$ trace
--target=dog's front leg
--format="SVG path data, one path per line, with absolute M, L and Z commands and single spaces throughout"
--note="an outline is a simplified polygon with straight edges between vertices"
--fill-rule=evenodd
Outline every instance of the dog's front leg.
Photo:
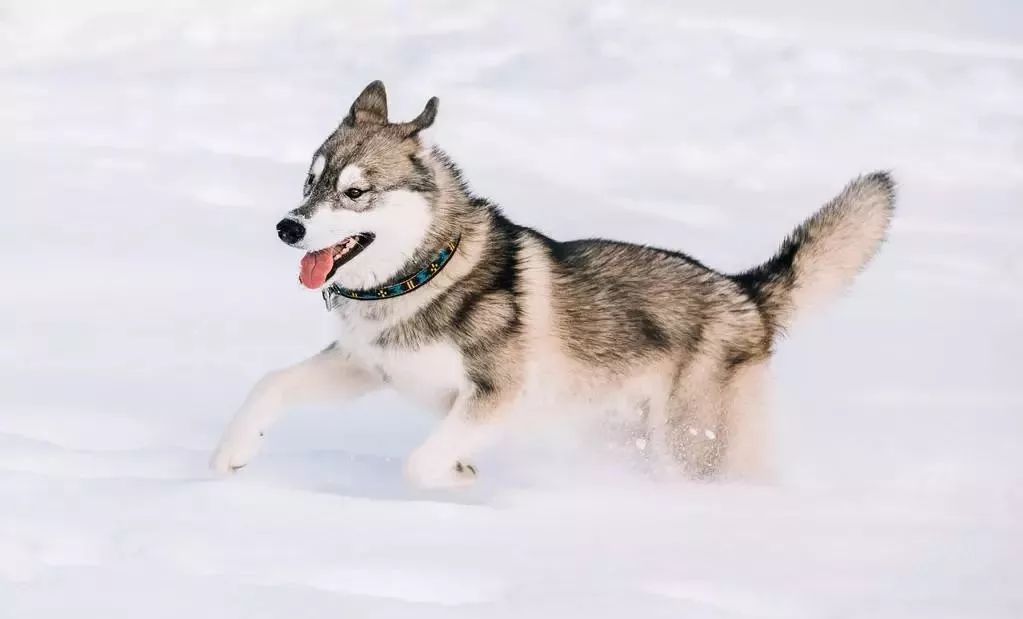
M 302 405 L 335 398 L 355 398 L 379 385 L 379 379 L 351 361 L 337 346 L 331 346 L 319 354 L 292 366 L 266 374 L 253 388 L 241 408 L 229 424 L 211 460 L 211 467 L 218 472 L 228 472 L 240 469 L 249 463 L 260 447 L 266 432 L 281 415 L 289 409 Z
M 418 486 L 426 488 L 446 488 L 464 486 L 474 483 L 478 470 L 469 460 L 495 438 L 500 415 L 505 407 L 501 399 L 492 394 L 483 396 L 474 389 L 457 397 L 450 411 L 437 428 L 412 454 L 407 462 L 406 473 L 408 479 Z

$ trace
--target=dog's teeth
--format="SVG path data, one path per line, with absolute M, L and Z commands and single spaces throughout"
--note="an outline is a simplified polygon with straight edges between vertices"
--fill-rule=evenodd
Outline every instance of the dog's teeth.
M 358 238 L 354 236 L 347 238 L 335 245 L 332 249 L 332 256 L 335 260 L 344 256 L 360 244 Z

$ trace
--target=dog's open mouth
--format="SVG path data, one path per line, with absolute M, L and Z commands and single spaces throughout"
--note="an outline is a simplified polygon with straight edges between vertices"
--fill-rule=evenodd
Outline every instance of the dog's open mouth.
M 299 280 L 303 285 L 310 289 L 317 289 L 321 287 L 334 275 L 338 268 L 351 260 L 365 249 L 374 240 L 375 235 L 371 233 L 363 233 L 348 237 L 334 245 L 318 251 L 307 253 L 301 261 Z

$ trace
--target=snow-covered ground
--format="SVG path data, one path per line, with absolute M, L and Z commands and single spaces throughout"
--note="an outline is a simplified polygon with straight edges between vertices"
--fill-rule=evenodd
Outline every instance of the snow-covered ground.
M 66 2 L 15 0 L 0 9 L 0 618 L 676 617 L 1006 618 L 1023 616 L 1023 317 L 1023 5 L 1012 0 L 778 3 L 556 3 L 360 2 L 111 4 L 99 9 Z M 434 422 L 390 394 L 368 397 L 345 410 L 298 411 L 279 426 L 262 457 L 231 480 L 208 475 L 206 460 L 226 421 L 260 373 L 309 355 L 328 340 L 320 298 L 297 286 L 295 253 L 276 240 L 272 224 L 297 201 L 309 156 L 365 83 L 378 77 L 389 85 L 393 117 L 412 117 L 431 94 L 443 102 L 433 137 L 462 165 L 476 190 L 500 202 L 512 217 L 563 238 L 606 235 L 683 249 L 722 269 L 741 269 L 766 258 L 786 232 L 859 172 L 891 167 L 901 184 L 899 214 L 889 244 L 845 301 L 794 329 L 775 360 L 778 483 L 758 486 L 669 483 L 646 478 L 600 445 L 560 431 L 499 451 L 483 462 L 480 486 L 459 494 L 424 494 L 405 487 L 401 459 Z

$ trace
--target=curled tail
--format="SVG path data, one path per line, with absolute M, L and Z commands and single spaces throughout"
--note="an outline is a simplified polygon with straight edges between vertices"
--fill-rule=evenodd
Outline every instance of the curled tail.
M 849 183 L 841 193 L 794 230 L 783 242 L 778 252 L 767 262 L 733 278 L 751 294 L 776 329 L 785 330 L 801 312 L 839 295 L 877 252 L 887 233 L 894 209 L 895 183 L 887 172 L 877 172 L 858 178 Z

